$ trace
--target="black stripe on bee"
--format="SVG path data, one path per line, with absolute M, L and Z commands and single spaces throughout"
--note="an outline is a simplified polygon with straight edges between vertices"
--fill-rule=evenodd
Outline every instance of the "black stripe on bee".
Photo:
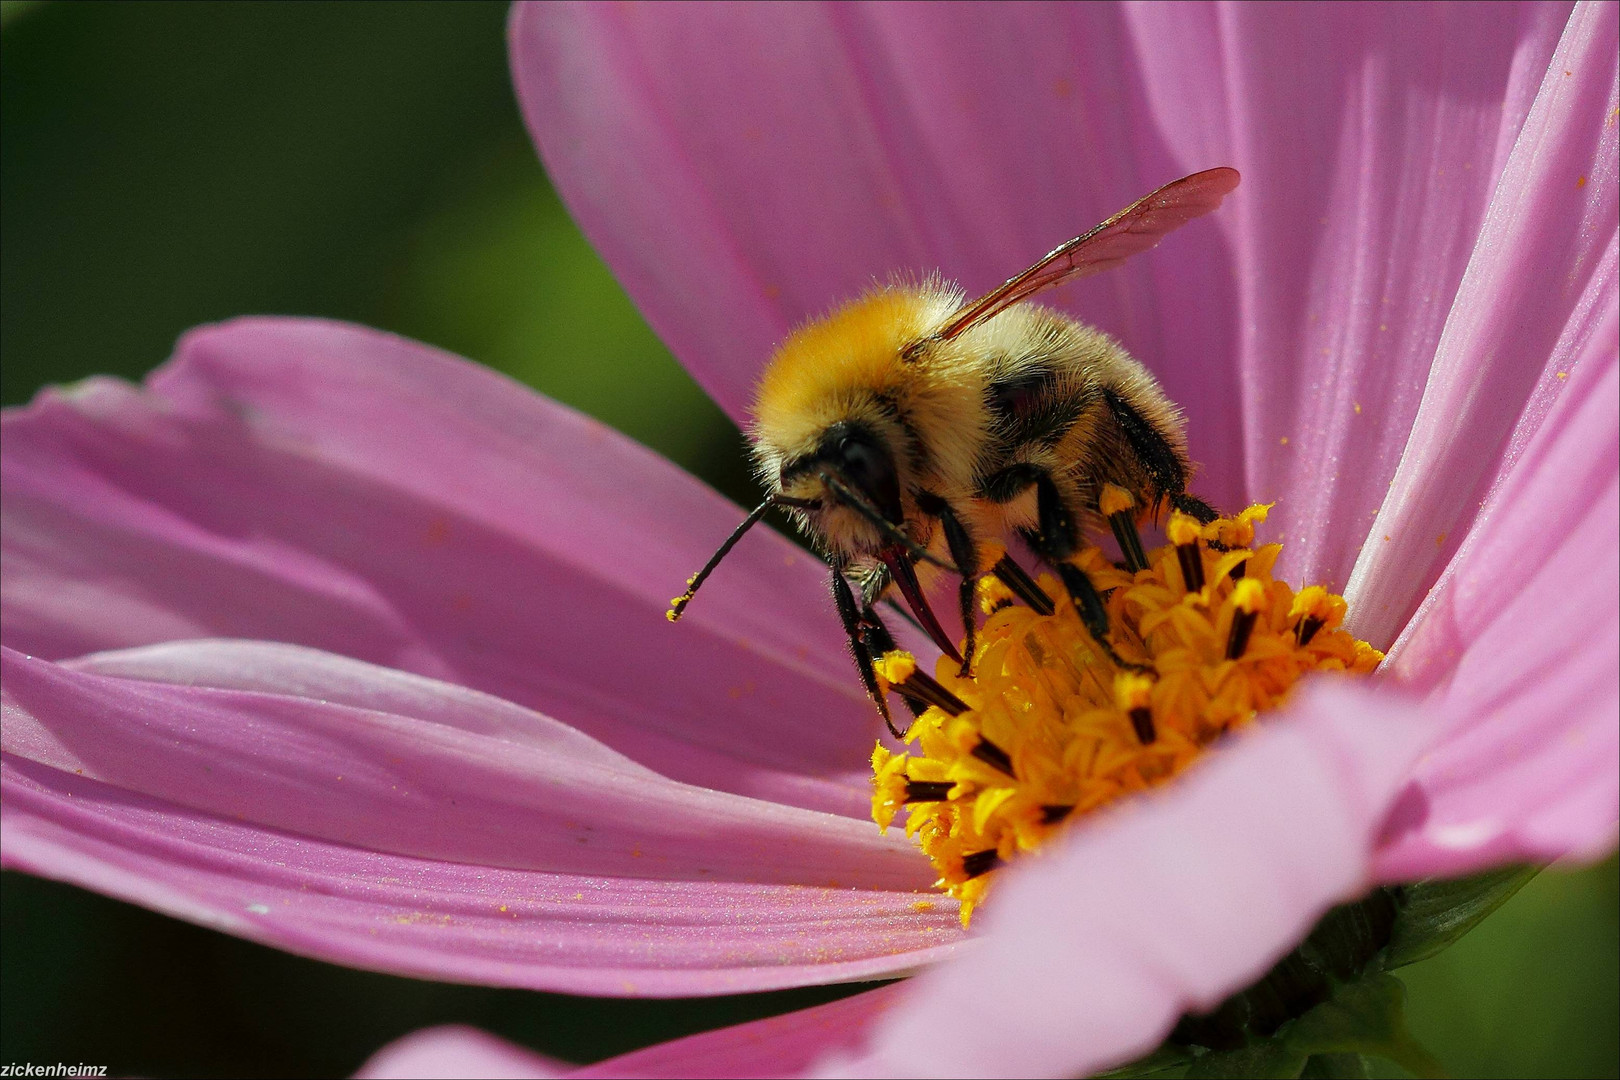
M 1032 366 L 990 383 L 986 390 L 986 405 L 993 419 L 996 435 L 1012 445 L 1054 446 L 1061 440 L 1081 414 L 1080 402 L 1067 392 L 1056 372 L 1044 366 Z
M 1184 492 L 1186 485 L 1186 473 L 1181 460 L 1163 434 L 1145 419 L 1128 401 L 1112 390 L 1104 389 L 1103 396 L 1121 430 L 1125 435 L 1138 460 L 1148 475 L 1158 494 L 1176 495 Z
M 880 391 L 872 394 L 872 400 L 878 410 L 883 416 L 901 429 L 905 438 L 907 455 L 914 470 L 925 471 L 929 464 L 929 456 L 926 442 L 919 435 L 911 420 L 902 409 L 896 397 L 889 393 Z

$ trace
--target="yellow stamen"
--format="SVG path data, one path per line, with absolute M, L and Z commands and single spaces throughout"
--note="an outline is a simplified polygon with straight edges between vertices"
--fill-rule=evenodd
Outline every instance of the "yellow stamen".
M 1104 484 L 1099 499 L 1099 509 L 1104 518 L 1120 512 L 1127 511 L 1135 505 L 1135 499 L 1128 490 L 1113 484 Z
M 908 653 L 901 651 L 892 651 L 878 658 L 874 663 L 875 672 L 884 685 L 902 684 L 918 669 L 915 658 Z
M 1257 506 L 1203 526 L 1185 514 L 1172 513 L 1166 526 L 1171 543 L 1149 554 L 1147 568 L 1133 575 L 1119 570 L 1093 547 L 1074 558 L 1105 599 L 1113 648 L 1120 658 L 1148 670 L 1121 668 L 1086 630 L 1055 575 L 1042 575 L 1038 586 L 1059 602 L 1050 616 L 1013 601 L 1010 588 L 989 574 L 977 583 L 985 618 L 968 677 L 950 659 L 941 659 L 932 693 L 952 709 L 927 708 L 906 734 L 907 751 L 895 754 L 880 746 L 873 754 L 873 817 L 885 829 L 905 810 L 905 828 L 937 868 L 938 886 L 960 901 L 964 925 L 991 889 L 997 867 L 1029 854 L 1069 823 L 1120 798 L 1165 783 L 1195 762 L 1209 744 L 1280 704 L 1299 677 L 1313 671 L 1370 672 L 1383 655 L 1341 630 L 1345 602 L 1318 585 L 1297 592 L 1271 576 L 1279 545 L 1251 546 L 1269 507 Z M 878 674 L 887 686 L 923 681 L 912 656 L 894 651 L 877 662 Z M 1188 559 L 1201 582 L 1188 582 Z
M 1170 542 L 1178 547 L 1198 542 L 1199 534 L 1203 532 L 1203 527 L 1198 524 L 1198 519 L 1189 514 L 1184 514 L 1179 510 L 1172 512 L 1164 528 L 1164 535 L 1169 538 Z
M 1219 518 L 1202 529 L 1203 538 L 1214 545 L 1227 548 L 1249 548 L 1253 542 L 1255 524 L 1265 522 L 1272 504 L 1254 504 L 1233 517 Z

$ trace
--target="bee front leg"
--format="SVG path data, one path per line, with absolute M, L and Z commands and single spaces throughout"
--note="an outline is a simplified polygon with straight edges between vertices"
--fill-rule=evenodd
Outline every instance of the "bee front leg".
M 927 631 L 911 612 L 897 600 L 890 590 L 893 581 L 887 566 L 880 562 L 856 569 L 856 589 L 863 608 L 874 608 L 879 604 L 885 605 L 892 615 L 896 615 L 908 623 L 918 632 L 926 635 Z
M 859 624 L 863 643 L 874 664 L 884 655 L 897 649 L 898 645 L 875 610 L 876 603 L 886 602 L 893 611 L 909 622 L 920 634 L 927 632 L 904 606 L 885 594 L 892 583 L 887 567 L 880 563 L 859 578 L 860 600 Z M 914 716 L 920 715 L 927 706 L 902 692 L 901 699 Z
M 870 604 L 859 606 L 841 567 L 835 564 L 832 568 L 831 585 L 835 603 L 852 655 L 865 690 L 876 706 L 887 728 L 895 738 L 903 738 L 903 734 L 894 724 L 883 689 L 877 678 L 875 660 L 894 647 L 893 639 L 872 610 Z

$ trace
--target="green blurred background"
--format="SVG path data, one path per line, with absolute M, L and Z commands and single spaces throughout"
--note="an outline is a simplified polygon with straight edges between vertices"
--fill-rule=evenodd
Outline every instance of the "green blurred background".
M 604 420 L 674 459 L 742 502 L 752 494 L 736 428 L 702 395 L 651 333 L 568 218 L 529 146 L 507 81 L 503 4 L 5 3 L 0 42 L 3 243 L 0 248 L 0 390 L 7 405 L 26 401 L 42 385 L 108 371 L 136 379 L 164 359 L 185 327 L 242 313 L 293 313 L 344 318 L 396 331 L 491 365 Z M 430 1023 L 470 1022 L 566 1060 L 588 1062 L 664 1039 L 831 999 L 851 988 L 693 1001 L 609 1001 L 428 983 L 342 969 L 268 950 L 61 885 L 9 873 L 0 878 L 0 1061 L 106 1063 L 114 1075 L 345 1075 L 385 1041 Z M 1614 859 L 1592 870 L 1544 874 L 1453 950 L 1406 972 L 1413 1031 L 1459 1076 L 1613 1076 L 1620 1072 L 1620 876 Z

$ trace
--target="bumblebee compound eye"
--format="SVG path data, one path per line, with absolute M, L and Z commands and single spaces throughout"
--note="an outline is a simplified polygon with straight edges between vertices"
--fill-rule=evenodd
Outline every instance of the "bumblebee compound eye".
M 862 425 L 839 421 L 829 427 L 820 440 L 816 457 L 829 466 L 882 513 L 887 520 L 898 525 L 902 522 L 903 512 L 897 470 L 892 453 L 877 435 Z

